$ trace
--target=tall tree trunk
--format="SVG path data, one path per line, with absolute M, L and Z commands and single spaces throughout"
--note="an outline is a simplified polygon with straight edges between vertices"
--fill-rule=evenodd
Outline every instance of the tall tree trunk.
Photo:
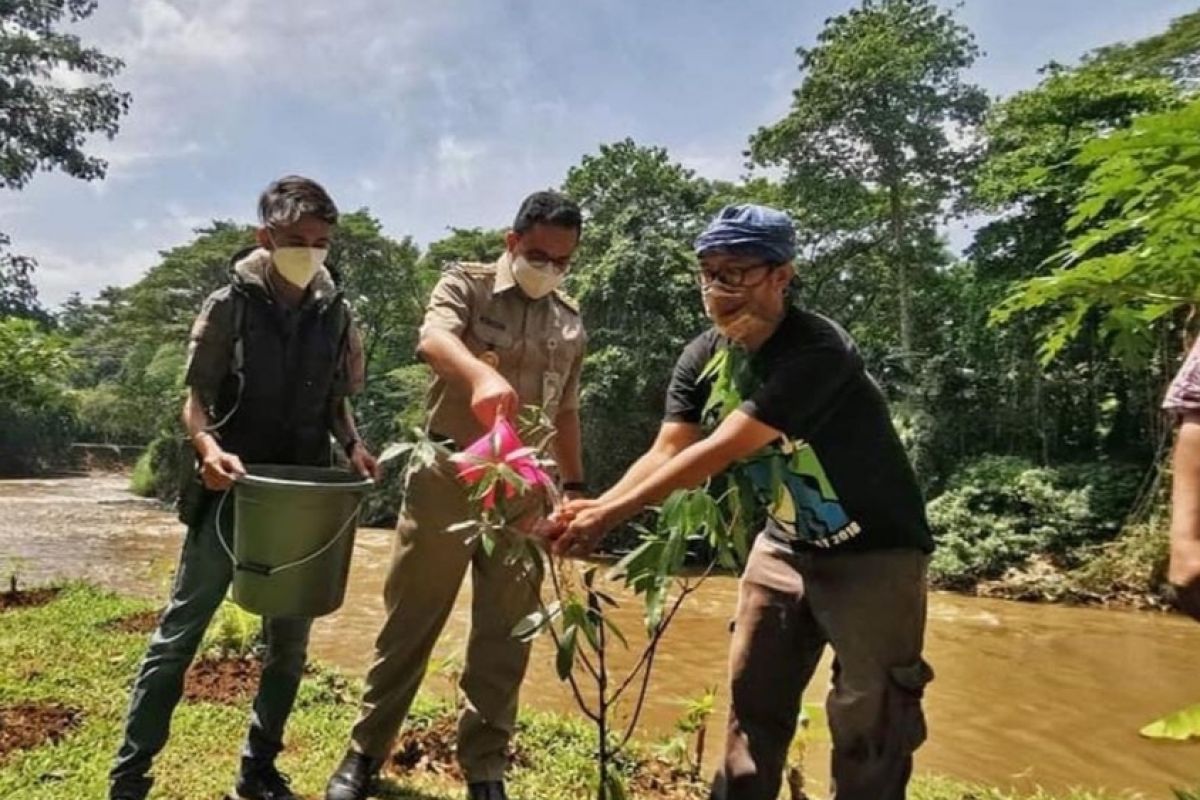
M 891 181 L 888 190 L 892 252 L 895 264 L 900 321 L 900 341 L 903 365 L 911 371 L 912 367 L 913 344 L 911 310 L 911 293 L 908 270 L 907 255 L 904 238 L 904 212 L 899 181 Z

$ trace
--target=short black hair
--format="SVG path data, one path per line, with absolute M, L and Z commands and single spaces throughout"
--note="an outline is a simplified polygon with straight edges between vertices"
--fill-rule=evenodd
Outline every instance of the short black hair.
M 339 212 L 331 197 L 323 187 L 312 179 L 296 175 L 289 175 L 273 181 L 260 196 L 258 208 L 260 222 L 265 227 L 271 228 L 293 224 L 306 214 L 311 215 L 331 225 L 337 225 Z
M 525 233 L 536 224 L 547 224 L 572 229 L 579 233 L 582 228 L 582 215 L 578 205 L 566 196 L 550 190 L 536 192 L 528 196 L 522 203 L 513 222 L 512 230 L 520 234 Z

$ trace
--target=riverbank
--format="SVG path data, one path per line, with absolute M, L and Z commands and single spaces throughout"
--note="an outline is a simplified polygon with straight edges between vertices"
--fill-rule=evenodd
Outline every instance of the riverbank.
M 150 603 L 71 583 L 43 605 L 17 603 L 0 613 L 0 652 L 17 655 L 0 661 L 0 718 L 23 720 L 25 735 L 13 742 L 0 736 L 0 795 L 11 800 L 48 800 L 65 797 L 103 797 L 106 771 L 117 744 L 131 681 L 146 643 L 145 625 L 128 622 L 146 619 Z M 232 681 L 226 691 L 183 701 L 177 714 L 171 742 L 158 763 L 159 783 L 152 800 L 190 800 L 217 796 L 229 786 L 237 761 L 237 737 L 245 726 L 248 701 Z M 345 737 L 355 713 L 358 687 L 335 670 L 317 666 L 305 681 L 288 732 L 289 745 L 279 764 L 306 797 L 317 797 L 345 745 Z M 590 797 L 589 731 L 576 721 L 560 714 L 537 712 L 523 714 L 514 746 L 511 786 L 513 797 L 532 800 Z M 455 800 L 462 795 L 448 747 L 452 709 L 446 701 L 425 697 L 417 705 L 382 799 Z M 685 768 L 656 753 L 655 742 L 641 742 L 623 768 L 637 798 L 704 798 L 704 786 L 690 779 Z M 1015 795 L 934 776 L 921 776 L 910 795 L 917 800 L 1107 800 L 1121 796 L 1090 793 Z M 809 769 L 824 772 L 825 764 L 808 764 Z
M 1146 798 L 1169 797 L 1168 786 L 1200 783 L 1194 745 L 1149 741 L 1136 734 L 1147 722 L 1196 702 L 1194 673 L 1197 633 L 1195 624 L 1179 615 L 1045 603 L 1019 603 L 934 591 L 930 596 L 926 657 L 938 673 L 927 699 L 931 737 L 918 754 L 918 770 L 1030 793 L 1040 786 L 1061 794 L 1074 787 L 1140 792 Z M 157 607 L 167 595 L 183 532 L 174 515 L 153 502 L 131 496 L 121 475 L 88 478 L 0 481 L 0 579 L 15 571 L 27 586 L 59 581 L 83 581 Z M 683 606 L 663 645 L 637 736 L 649 742 L 672 733 L 688 705 L 716 685 L 719 693 L 710 723 L 710 751 L 720 746 L 726 708 L 728 622 L 737 604 L 737 580 L 715 575 Z M 313 658 L 357 678 L 371 665 L 371 644 L 383 622 L 381 598 L 394 536 L 391 530 L 366 528 L 357 537 L 346 602 L 339 612 L 316 622 L 310 651 Z M 575 703 L 555 673 L 555 652 L 549 639 L 536 640 L 523 697 L 528 708 L 571 716 Z M 467 579 L 434 654 L 439 666 L 425 683 L 426 691 L 449 698 L 448 671 L 461 662 L 471 628 L 472 586 Z M 641 630 L 641 601 L 616 586 L 617 621 L 627 633 Z M 830 664 L 826 657 L 806 694 L 806 701 L 819 704 L 829 686 Z M 818 742 L 810 754 L 816 765 L 827 763 L 827 744 Z M 614 668 L 629 669 L 633 652 L 614 653 Z M 827 769 L 813 770 L 813 785 L 823 782 Z

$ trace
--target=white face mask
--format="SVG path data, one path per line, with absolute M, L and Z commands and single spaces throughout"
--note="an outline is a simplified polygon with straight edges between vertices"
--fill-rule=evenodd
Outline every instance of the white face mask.
M 323 265 L 328 252 L 328 248 L 292 247 L 277 247 L 272 253 L 273 264 L 280 275 L 290 283 L 302 289 L 307 287 L 317 272 Z
M 524 293 L 532 299 L 539 299 L 553 292 L 562 282 L 565 276 L 565 272 L 560 272 L 547 262 L 530 262 L 523 256 L 513 256 L 511 260 L 511 268 L 514 280 Z

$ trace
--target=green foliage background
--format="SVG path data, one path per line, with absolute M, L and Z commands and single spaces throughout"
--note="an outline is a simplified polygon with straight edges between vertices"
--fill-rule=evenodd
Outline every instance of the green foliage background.
M 748 134 L 746 174 L 737 182 L 711 180 L 680 165 L 667 150 L 626 139 L 601 145 L 568 170 L 560 186 L 584 208 L 586 230 L 568 282 L 591 334 L 583 384 L 585 455 L 590 482 L 604 488 L 648 445 L 659 423 L 663 394 L 676 354 L 706 324 L 692 271 L 691 241 L 709 215 L 726 202 L 763 201 L 788 210 L 797 221 L 800 244 L 794 300 L 836 319 L 851 331 L 886 393 L 931 503 L 930 514 L 943 545 L 934 570 L 945 585 L 967 587 L 1041 559 L 1069 571 L 1106 558 L 1099 574 L 1140 575 L 1143 589 L 1154 588 L 1162 551 L 1142 544 L 1162 515 L 1161 472 L 1170 432 L 1157 406 L 1189 343 L 1200 286 L 1200 98 L 1200 12 L 1182 17 L 1161 33 L 1046 66 L 1037 85 L 994 99 L 968 81 L 966 70 L 983 56 L 954 13 L 925 0 L 863 0 L 798 50 L 797 89 L 783 118 Z M 254 241 L 250 226 L 218 219 L 147 265 L 141 280 L 45 311 L 31 291 L 29 260 L 0 252 L 0 474 L 23 474 L 65 465 L 71 440 L 147 445 L 134 477 L 136 490 L 170 500 L 190 459 L 177 425 L 187 332 L 203 298 L 226 280 L 230 255 Z M 503 230 L 457 228 L 428 246 L 388 235 L 367 208 L 344 216 L 329 259 L 363 329 L 370 380 L 356 403 L 366 438 L 377 450 L 421 422 L 429 374 L 413 353 L 425 299 L 440 270 L 455 260 L 490 260 L 503 248 Z M 102 168 L 67 147 L 25 163 L 4 180 L 18 189 L 32 164 L 94 179 Z M 967 212 L 983 216 L 968 250 L 959 257 L 938 234 L 945 219 Z M 370 522 L 388 523 L 399 503 L 399 467 L 392 467 L 367 507 Z M 124 96 L 100 86 L 108 106 L 80 129 L 113 132 Z M 104 78 L 120 64 L 100 58 L 95 65 Z

